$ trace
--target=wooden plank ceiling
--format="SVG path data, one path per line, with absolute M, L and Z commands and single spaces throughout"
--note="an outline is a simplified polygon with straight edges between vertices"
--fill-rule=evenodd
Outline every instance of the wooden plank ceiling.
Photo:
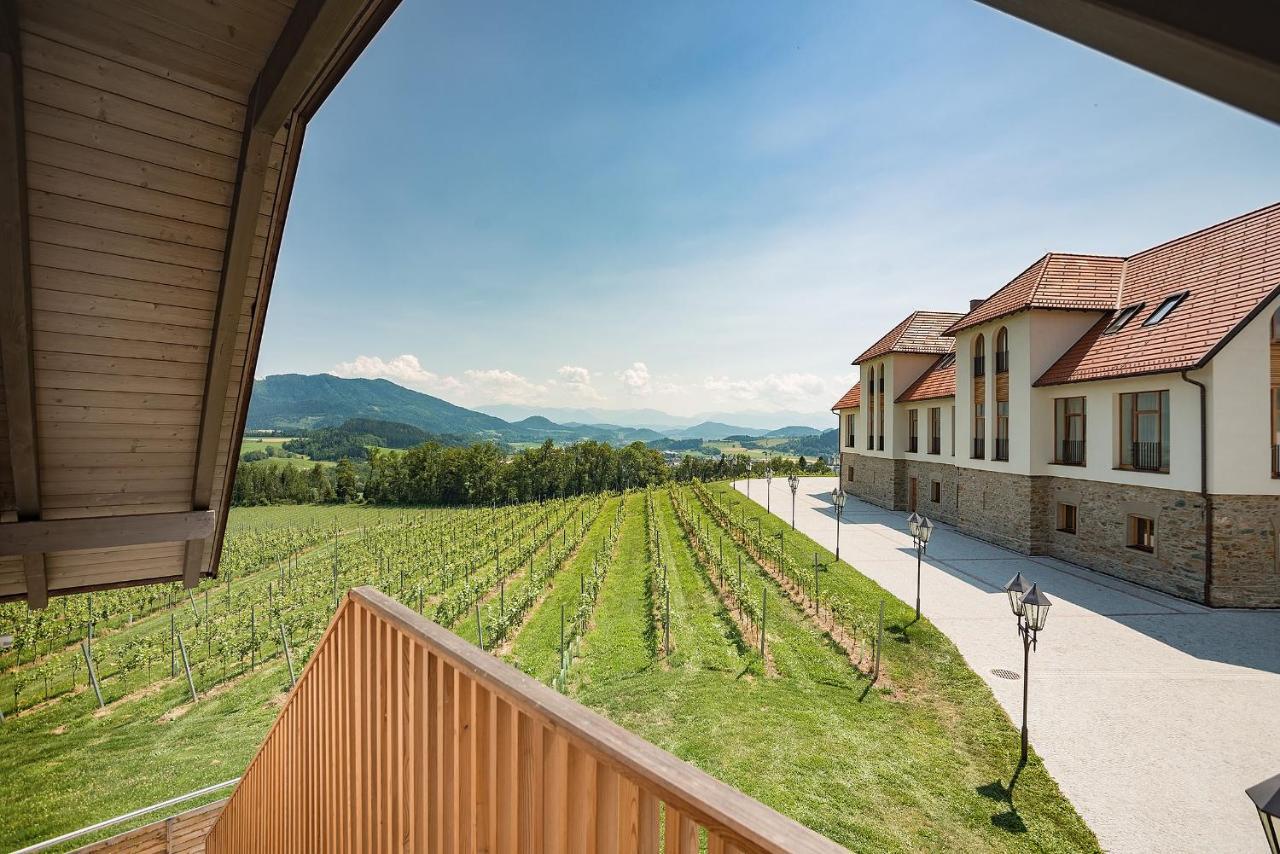
M 0 599 L 24 598 L 42 608 L 48 596 L 132 584 L 181 580 L 189 585 L 214 572 L 270 285 L 306 120 L 397 5 L 392 0 L 283 0 L 0 0 L 0 407 Z

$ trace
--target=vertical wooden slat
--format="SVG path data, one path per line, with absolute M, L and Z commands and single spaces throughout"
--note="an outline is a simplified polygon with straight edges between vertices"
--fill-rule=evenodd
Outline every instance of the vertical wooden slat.
M 485 854 L 494 850 L 493 828 L 495 820 L 494 800 L 496 793 L 494 778 L 495 759 L 494 755 L 495 737 L 493 726 L 492 693 L 476 682 L 474 691 L 475 794 L 476 799 L 475 814 L 475 840 L 476 850 Z
M 618 832 L 615 846 L 621 852 L 635 852 L 640 850 L 640 840 L 639 823 L 640 819 L 639 788 L 633 781 L 619 774 L 617 802 L 618 806 Z
M 517 752 L 517 725 L 515 709 L 506 700 L 498 698 L 496 705 L 496 718 L 495 722 L 497 746 L 496 776 L 497 788 L 497 846 L 499 851 L 504 852 L 516 850 L 518 816 L 519 788 Z M 549 846 L 546 850 L 551 851 L 560 850 Z
M 681 854 L 698 854 L 699 849 L 698 838 L 698 825 L 687 815 L 682 813 L 679 817 L 678 840 L 678 846 L 677 851 Z
M 644 854 L 656 854 L 659 850 L 659 800 L 649 789 L 641 789 L 639 799 L 639 811 L 638 850 Z
M 443 772 L 443 752 L 441 745 L 443 726 L 443 694 L 441 682 L 443 666 L 440 656 L 431 653 L 428 667 L 429 689 L 428 762 L 428 808 L 429 812 L 428 851 L 437 854 L 443 851 L 443 798 L 442 794 Z
M 542 753 L 543 727 L 530 716 L 517 710 L 518 791 L 518 845 L 521 851 L 542 851 L 543 821 Z
M 596 761 L 589 753 L 571 744 L 568 752 L 567 797 L 569 805 L 567 834 L 568 838 L 567 851 L 585 853 L 595 850 L 595 828 L 597 807 L 596 796 Z
M 597 764 L 595 785 L 597 804 L 596 816 L 595 851 L 618 850 L 618 841 L 620 834 L 619 809 L 618 801 L 619 795 L 619 779 L 615 771 L 607 765 Z
M 458 717 L 458 836 L 457 851 L 470 852 L 474 850 L 475 840 L 475 782 L 474 771 L 475 755 L 473 710 L 474 696 L 474 681 L 459 673 L 457 701 Z
M 456 671 L 450 664 L 442 663 L 443 718 L 442 749 L 443 772 L 441 797 L 443 816 L 443 851 L 457 852 L 458 790 L 456 755 L 458 743 L 456 709 Z
M 543 790 L 545 794 L 544 821 L 544 851 L 549 852 L 565 851 L 567 844 L 567 822 L 569 806 L 567 790 L 569 742 L 565 737 L 548 730 L 544 735 Z

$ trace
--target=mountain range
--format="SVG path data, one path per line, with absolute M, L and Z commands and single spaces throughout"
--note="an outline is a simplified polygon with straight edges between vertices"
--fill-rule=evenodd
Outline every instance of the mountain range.
M 710 420 L 654 427 L 594 421 L 555 421 L 542 414 L 527 415 L 517 420 L 507 420 L 496 415 L 464 408 L 427 394 L 408 389 L 384 379 L 341 378 L 328 374 L 281 374 L 256 380 L 245 429 L 297 434 L 324 428 L 338 427 L 355 418 L 410 425 L 434 436 L 468 437 L 513 443 L 545 441 L 567 442 L 588 439 L 617 444 L 675 439 L 719 440 L 730 436 L 804 438 L 816 436 L 822 432 L 808 425 L 792 424 L 770 429 Z M 674 417 L 655 410 L 632 410 L 643 418 L 652 414 L 671 421 Z M 595 410 L 572 410 L 589 418 Z

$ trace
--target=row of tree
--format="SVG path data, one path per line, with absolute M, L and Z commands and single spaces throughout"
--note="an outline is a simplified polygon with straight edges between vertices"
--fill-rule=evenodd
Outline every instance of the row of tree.
M 592 439 L 558 447 L 549 439 L 541 445 L 506 455 L 495 443 L 483 442 L 457 447 L 430 441 L 399 453 L 370 448 L 367 463 L 358 469 L 348 458 L 327 469 L 318 464 L 310 468 L 272 462 L 240 463 L 233 492 L 233 504 L 250 505 L 363 500 L 377 504 L 460 505 L 517 502 L 661 484 L 668 480 L 711 480 L 744 477 L 750 468 L 753 477 L 826 471 L 826 461 L 783 458 L 752 462 L 746 455 L 725 455 L 715 458 L 687 455 L 672 467 L 660 452 L 638 442 L 618 448 Z

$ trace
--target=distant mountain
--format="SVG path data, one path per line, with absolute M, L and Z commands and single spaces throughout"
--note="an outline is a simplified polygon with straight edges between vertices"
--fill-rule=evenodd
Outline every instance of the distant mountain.
M 568 426 L 576 424 L 615 425 L 637 428 L 649 428 L 669 435 L 674 432 L 708 421 L 742 425 L 749 430 L 766 431 L 791 425 L 806 425 L 825 430 L 834 420 L 830 412 L 801 412 L 790 410 L 774 412 L 745 411 L 739 412 L 705 412 L 690 416 L 678 416 L 651 408 L 621 409 L 546 407 L 506 404 L 479 405 L 476 410 L 510 421 L 515 421 L 531 415 L 542 415 L 557 423 Z
M 434 434 L 463 434 L 484 437 L 500 437 L 506 435 L 511 425 L 499 418 L 460 407 L 438 398 L 402 387 L 384 379 L 342 378 L 327 374 L 308 375 L 286 374 L 270 376 L 255 382 L 246 423 L 248 429 L 271 429 L 286 433 L 340 425 L 353 417 L 408 424 Z
M 754 438 L 764 435 L 766 431 L 759 429 L 753 429 L 711 421 L 706 421 L 696 425 L 678 430 L 670 430 L 665 432 L 672 438 L 696 438 L 712 440 L 723 439 L 730 436 L 746 436 Z
M 788 426 L 769 431 L 765 435 L 771 438 L 788 438 L 812 436 L 816 436 L 820 435 L 822 431 L 816 428 L 807 426 Z
M 649 429 L 602 423 L 560 424 L 542 415 L 532 415 L 511 423 L 495 416 L 460 407 L 433 396 L 407 389 L 384 379 L 342 378 L 326 374 L 312 375 L 287 374 L 267 377 L 255 382 L 246 425 L 246 430 L 267 430 L 302 435 L 328 428 L 336 435 L 314 436 L 327 448 L 357 448 L 366 445 L 405 447 L 432 438 L 452 445 L 463 439 L 521 443 L 544 442 L 569 443 L 586 439 L 618 445 L 662 439 L 665 434 Z
M 821 456 L 831 459 L 838 452 L 839 434 L 839 428 L 831 428 L 818 435 L 800 436 L 789 439 L 773 447 L 774 452 L 807 456 L 811 458 Z

